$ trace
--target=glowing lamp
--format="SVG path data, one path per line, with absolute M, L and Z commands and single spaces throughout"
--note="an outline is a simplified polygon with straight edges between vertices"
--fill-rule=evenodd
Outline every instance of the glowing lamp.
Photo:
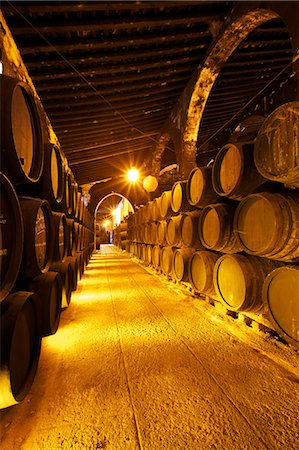
M 139 177 L 139 171 L 137 169 L 133 168 L 129 170 L 127 174 L 128 178 L 129 181 L 133 183 L 137 181 Z
M 157 189 L 158 185 L 158 183 L 157 178 L 151 175 L 148 175 L 150 176 L 145 177 L 143 181 L 143 188 L 148 192 L 153 192 Z

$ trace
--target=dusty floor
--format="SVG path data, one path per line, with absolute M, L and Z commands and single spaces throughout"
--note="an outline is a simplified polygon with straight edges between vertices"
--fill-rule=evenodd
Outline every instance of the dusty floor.
M 299 449 L 299 379 L 297 354 L 282 344 L 267 341 L 256 332 L 229 318 L 222 317 L 220 312 L 203 301 L 186 295 L 178 287 L 169 285 L 165 279 L 150 273 L 126 255 L 109 247 L 102 247 L 101 252 L 93 256 L 69 308 L 63 313 L 60 328 L 56 335 L 44 339 L 38 373 L 29 395 L 22 403 L 1 412 L 1 450 L 109 449 L 186 450 L 220 449 L 225 450 Z

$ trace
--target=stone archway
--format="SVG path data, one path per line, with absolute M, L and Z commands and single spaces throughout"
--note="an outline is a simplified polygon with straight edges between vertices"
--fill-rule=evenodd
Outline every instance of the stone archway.
M 98 203 L 95 209 L 94 216 L 94 220 L 96 217 L 98 209 L 102 203 L 103 201 L 112 196 L 118 196 L 123 199 L 128 201 L 129 205 L 131 206 L 132 212 L 134 212 L 134 208 L 132 204 L 129 200 L 128 198 L 127 198 L 123 195 L 119 193 L 113 192 L 111 192 L 103 197 Z
M 279 17 L 277 13 L 271 10 L 259 9 L 250 12 L 233 21 L 223 33 L 214 47 L 209 54 L 200 70 L 191 95 L 186 117 L 185 127 L 183 131 L 182 165 L 181 170 L 182 174 L 187 177 L 189 173 L 196 164 L 196 146 L 201 119 L 209 96 L 215 82 L 223 66 L 228 59 L 237 48 L 240 43 L 246 38 L 249 33 L 262 24 L 271 19 Z

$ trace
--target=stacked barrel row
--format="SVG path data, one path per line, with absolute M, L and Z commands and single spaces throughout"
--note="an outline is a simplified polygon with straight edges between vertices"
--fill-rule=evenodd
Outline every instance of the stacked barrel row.
M 0 407 L 3 408 L 21 401 L 29 391 L 35 375 L 39 358 L 42 337 L 55 333 L 59 325 L 61 310 L 69 305 L 72 293 L 77 287 L 77 282 L 83 273 L 92 251 L 93 233 L 91 226 L 92 222 L 73 174 L 68 166 L 67 160 L 59 147 L 47 142 L 46 124 L 37 102 L 29 86 L 19 80 L 1 75 L 1 191 L 0 232 L 1 290 L 0 295 L 1 317 L 0 327 L 1 331 L 1 389 Z
M 209 167 L 195 167 L 187 180 L 174 183 L 171 191 L 167 191 L 150 202 L 128 219 L 128 236 L 130 243 L 130 251 L 142 261 L 176 280 L 190 282 L 195 291 L 221 301 L 230 310 L 264 315 L 280 335 L 296 346 L 299 342 L 299 167 L 299 123 L 299 102 L 282 106 L 266 119 L 252 118 L 239 126 L 241 132 L 232 134 L 232 140 L 219 150 L 213 164 Z
M 129 243 L 127 230 L 128 226 L 126 221 L 122 221 L 113 231 L 113 244 L 117 246 L 120 250 L 124 250 L 129 251 Z

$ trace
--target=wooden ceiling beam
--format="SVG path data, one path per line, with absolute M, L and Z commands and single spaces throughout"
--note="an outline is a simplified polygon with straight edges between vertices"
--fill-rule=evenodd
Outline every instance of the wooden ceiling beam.
M 27 63 L 32 60 L 27 56 L 32 54 L 32 58 L 36 58 L 36 55 L 40 53 L 44 53 L 48 54 L 58 52 L 68 52 L 77 53 L 81 51 L 92 51 L 102 49 L 114 49 L 121 47 L 135 47 L 145 45 L 161 45 L 169 43 L 173 44 L 180 41 L 196 41 L 201 38 L 209 38 L 206 44 L 211 41 L 210 33 L 207 26 L 207 30 L 203 31 L 195 31 L 189 32 L 185 30 L 181 30 L 181 32 L 161 33 L 154 36 L 148 34 L 132 36 L 118 37 L 111 36 L 109 38 L 105 36 L 98 39 L 87 39 L 83 41 L 81 37 L 71 40 L 63 40 L 57 41 L 51 40 L 52 47 L 48 44 L 38 45 L 32 42 L 22 42 L 22 55 Z
M 21 13 L 24 15 L 29 14 L 56 13 L 77 13 L 101 11 L 135 11 L 158 10 L 159 12 L 173 8 L 176 9 L 181 6 L 183 7 L 190 6 L 205 6 L 202 1 L 159 1 L 159 3 L 151 1 L 147 2 L 116 2 L 118 1 L 88 2 L 84 3 L 78 2 L 65 2 L 62 4 L 54 2 L 43 4 L 18 4 L 16 8 Z M 3 5 L 3 9 L 5 10 L 6 14 L 11 15 L 16 13 L 16 9 L 8 5 Z
M 81 99 L 68 100 L 65 102 L 49 102 L 43 99 L 44 106 L 46 111 L 49 112 L 54 109 L 66 108 L 75 106 L 79 107 L 92 104 L 99 103 L 107 104 L 107 109 L 113 110 L 117 109 L 117 105 L 121 102 L 128 100 L 128 105 L 136 104 L 136 102 L 131 102 L 132 96 L 131 92 L 126 95 L 109 96 L 105 94 L 105 100 L 101 97 L 100 93 L 98 94 L 94 93 L 94 95 L 91 100 Z M 143 102 L 144 98 L 145 97 L 149 98 L 158 95 L 158 100 L 164 94 L 168 92 L 175 91 L 177 96 L 179 95 L 187 83 L 185 82 L 177 83 L 177 85 L 172 87 L 163 87 L 160 89 L 151 90 L 142 92 L 139 92 L 134 95 L 134 100 L 139 99 L 139 104 Z
M 153 69 L 139 72 L 131 75 L 124 73 L 122 75 L 101 77 L 95 77 L 88 79 L 89 83 L 93 86 L 103 86 L 107 85 L 109 86 L 117 84 L 122 85 L 122 84 L 137 81 L 148 80 L 163 79 L 163 78 L 185 73 L 189 78 L 194 69 L 194 63 L 188 64 L 182 67 L 175 68 L 157 69 L 155 72 Z M 74 81 L 70 85 L 70 82 L 60 83 L 54 86 L 50 82 L 46 87 L 42 87 L 37 83 L 36 85 L 38 92 L 45 96 L 50 97 L 47 93 L 53 91 L 54 95 L 61 91 L 65 92 L 65 90 L 70 89 L 74 90 L 83 87 L 90 87 L 84 79 L 79 79 L 78 81 Z
M 98 89 L 99 94 L 107 95 L 108 94 L 122 94 L 132 92 L 132 91 L 138 95 L 138 90 L 142 96 L 142 92 L 158 88 L 164 89 L 165 86 L 176 85 L 182 86 L 183 81 L 186 85 L 189 80 L 190 76 L 178 76 L 174 78 L 167 78 L 149 81 L 148 83 L 143 80 L 129 83 L 125 83 L 125 78 L 122 80 L 124 81 L 123 85 L 113 86 L 115 87 L 109 87 L 109 82 L 107 78 L 106 83 L 107 86 L 103 87 L 103 86 Z M 93 97 L 97 95 L 93 87 L 96 89 L 94 85 L 90 86 L 86 84 L 86 89 L 65 90 L 60 93 L 46 94 L 43 95 L 42 98 L 43 103 L 51 104 L 52 100 L 57 100 L 64 99 L 64 100 L 76 98 L 84 98 Z
M 169 56 L 173 55 L 175 58 L 179 54 L 186 56 L 186 53 L 194 52 L 200 50 L 207 50 L 207 45 L 205 44 L 193 43 L 188 45 L 181 44 L 171 48 L 167 48 L 163 49 L 159 48 L 151 48 L 147 50 L 137 50 L 124 53 L 119 52 L 115 55 L 111 54 L 111 52 L 78 58 L 77 56 L 69 56 L 64 59 L 59 55 L 57 53 L 57 58 L 53 59 L 44 58 L 43 61 L 39 59 L 31 62 L 25 62 L 27 69 L 34 75 L 33 69 L 35 68 L 40 74 L 42 67 L 46 70 L 60 67 L 67 67 L 71 71 L 73 70 L 71 65 L 75 66 L 79 71 L 78 67 L 81 69 L 88 65 L 94 65 L 98 67 L 99 64 L 110 64 L 118 62 L 133 61 L 144 58 L 148 60 L 151 59 L 156 60 L 161 57 L 165 60 Z M 197 53 L 198 57 L 199 62 L 204 53 L 202 52 Z
M 30 21 L 31 25 L 27 24 L 23 19 L 17 20 L 10 24 L 13 36 L 30 35 L 34 35 L 38 32 L 44 35 L 49 35 L 53 33 L 60 33 L 64 34 L 68 32 L 109 31 L 150 29 L 183 26 L 187 25 L 206 24 L 221 18 L 221 14 L 187 14 L 183 11 L 180 16 L 167 14 L 164 19 L 160 16 L 144 18 L 137 17 L 131 18 L 121 18 L 96 19 L 73 20 L 69 18 L 55 21 L 52 19 L 49 26 L 48 20 L 43 26 L 41 17 L 38 17 L 34 20 L 31 16 Z

